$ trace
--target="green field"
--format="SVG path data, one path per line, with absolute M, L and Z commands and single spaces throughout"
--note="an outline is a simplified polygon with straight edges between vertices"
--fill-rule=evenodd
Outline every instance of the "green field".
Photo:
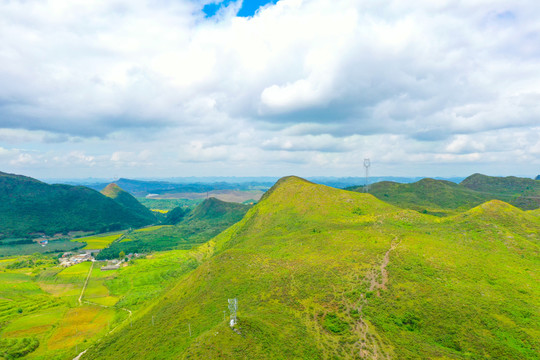
M 42 246 L 36 242 L 33 242 L 29 244 L 5 245 L 2 244 L 10 240 L 5 238 L 3 241 L 0 241 L 0 258 L 5 257 L 28 255 L 36 253 L 55 253 L 71 251 L 84 247 L 84 244 L 76 240 L 72 241 L 69 239 L 65 239 L 51 240 L 46 246 Z

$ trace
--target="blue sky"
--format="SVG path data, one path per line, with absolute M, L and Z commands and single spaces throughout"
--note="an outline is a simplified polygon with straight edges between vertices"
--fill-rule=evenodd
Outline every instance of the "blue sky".
M 253 16 L 258 9 L 262 6 L 269 4 L 275 4 L 278 0 L 244 0 L 240 9 L 236 15 L 240 17 L 244 17 Z M 224 0 L 224 1 L 206 4 L 203 8 L 203 12 L 205 13 L 206 17 L 211 17 L 215 15 L 218 10 L 229 5 L 230 3 L 235 1 L 229 0 Z
M 0 1 L 0 170 L 42 178 L 83 177 L 276 176 L 293 174 L 301 176 L 361 176 L 363 158 L 371 158 L 373 176 L 466 176 L 472 174 L 536 176 L 540 171 L 540 5 L 537 0 L 471 0 L 466 2 L 419 0 L 413 3 L 399 0 L 299 0 L 218 2 L 210 17 L 211 0 L 97 0 L 78 4 L 67 0 Z

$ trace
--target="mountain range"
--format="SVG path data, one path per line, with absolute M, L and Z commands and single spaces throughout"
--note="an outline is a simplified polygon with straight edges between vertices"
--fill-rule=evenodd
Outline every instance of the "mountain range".
M 473 174 L 458 184 L 452 182 L 427 178 L 408 184 L 402 184 L 388 181 L 375 183 L 369 186 L 369 192 L 381 200 L 398 206 L 436 215 L 443 215 L 452 214 L 469 209 L 482 203 L 491 200 L 498 199 L 509 203 L 524 210 L 532 210 L 540 207 L 540 181 L 526 178 L 512 177 L 493 177 L 480 174 Z M 347 188 L 350 190 L 364 192 L 364 186 Z

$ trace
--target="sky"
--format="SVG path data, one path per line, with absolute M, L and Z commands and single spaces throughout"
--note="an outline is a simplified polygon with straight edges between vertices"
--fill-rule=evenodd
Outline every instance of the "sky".
M 537 176 L 540 172 L 540 5 L 537 0 L 414 0 L 281 0 L 277 1 L 205 0 L 1 0 L 0 5 L 0 170 L 39 178 L 229 176 L 363 176 L 363 158 L 371 159 L 370 174 L 381 176 L 465 176 L 478 172 L 490 175 Z

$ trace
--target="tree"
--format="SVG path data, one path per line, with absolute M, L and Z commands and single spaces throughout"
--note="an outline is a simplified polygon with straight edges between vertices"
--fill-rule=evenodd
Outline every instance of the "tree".
M 124 251 L 120 251 L 119 256 L 120 260 L 121 259 L 125 258 L 126 255 Z

